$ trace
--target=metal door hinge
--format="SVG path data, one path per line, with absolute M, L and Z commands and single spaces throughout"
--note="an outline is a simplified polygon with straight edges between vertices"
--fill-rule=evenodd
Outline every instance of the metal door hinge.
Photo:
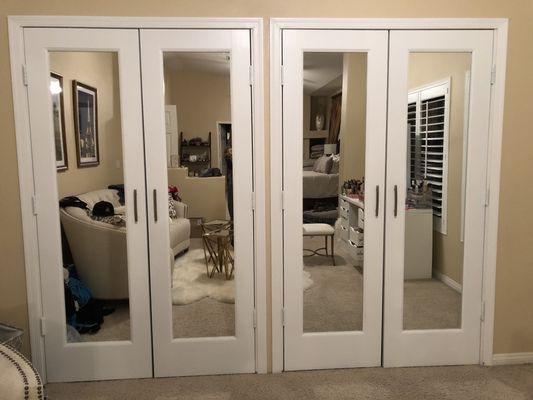
M 255 192 L 251 192 L 251 202 L 252 210 L 255 210 L 256 208 L 256 197 Z
M 33 194 L 31 198 L 32 210 L 34 216 L 38 215 L 37 199 L 36 198 Z
M 491 71 L 491 85 L 494 85 L 496 80 L 496 67 L 497 66 L 493 65 Z
M 46 336 L 47 331 L 46 330 L 46 319 L 45 317 L 41 317 L 40 320 L 41 336 Z
M 26 86 L 28 86 L 28 80 L 27 73 L 27 69 L 25 64 L 23 64 L 22 67 L 22 72 L 23 84 Z
M 252 86 L 253 86 L 254 82 L 254 70 L 252 65 L 250 65 L 249 68 L 249 85 Z
M 488 186 L 486 190 L 485 201 L 485 207 L 488 207 L 490 203 L 490 189 Z
M 255 329 L 257 326 L 257 316 L 256 309 L 254 309 L 252 313 L 253 323 L 253 328 Z
M 482 302 L 481 309 L 481 314 L 480 319 L 481 321 L 485 321 L 485 302 Z
M 282 316 L 281 314 L 282 318 L 282 326 L 285 326 L 286 325 L 286 321 L 285 314 L 286 316 L 285 310 L 286 309 L 282 308 Z
M 282 65 L 280 65 L 280 81 L 282 87 L 284 84 L 284 66 Z
M 285 193 L 282 189 L 281 196 L 281 206 L 282 210 L 285 210 Z

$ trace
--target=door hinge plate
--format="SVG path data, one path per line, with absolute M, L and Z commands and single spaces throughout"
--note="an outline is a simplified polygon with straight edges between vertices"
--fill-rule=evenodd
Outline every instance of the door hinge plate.
M 485 302 L 482 302 L 481 309 L 481 314 L 480 319 L 482 322 L 485 321 Z
M 257 316 L 256 309 L 254 309 L 252 313 L 253 323 L 253 328 L 255 329 L 257 326 Z
M 282 308 L 281 312 L 282 322 L 282 326 L 285 326 L 286 324 L 286 316 L 285 318 L 286 313 L 284 308 Z
M 251 192 L 251 202 L 252 210 L 255 210 L 256 208 L 256 197 L 255 192 Z
M 493 65 L 491 71 L 491 85 L 494 85 L 496 80 L 496 67 L 497 66 Z
M 47 331 L 46 330 L 46 319 L 45 317 L 41 317 L 40 320 L 41 336 L 46 336 Z
M 252 86 L 253 86 L 254 82 L 254 70 L 252 65 L 250 65 L 249 68 L 249 85 Z
M 281 206 L 282 210 L 285 210 L 285 193 L 282 189 L 281 196 Z
M 280 65 L 280 83 L 282 87 L 284 84 L 284 66 L 282 65 Z
M 488 186 L 486 190 L 485 201 L 485 207 L 488 207 L 490 203 L 490 189 Z

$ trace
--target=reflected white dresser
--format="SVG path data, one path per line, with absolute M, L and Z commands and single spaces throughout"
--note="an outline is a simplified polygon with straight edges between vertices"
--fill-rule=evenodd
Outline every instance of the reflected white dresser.
M 406 280 L 415 279 L 431 279 L 432 275 L 433 218 L 432 209 L 406 209 L 405 227 L 406 231 L 405 240 L 405 272 L 404 277 Z M 343 195 L 339 195 L 340 239 L 344 241 L 347 245 L 355 266 L 363 266 L 364 244 L 364 203 L 360 200 Z

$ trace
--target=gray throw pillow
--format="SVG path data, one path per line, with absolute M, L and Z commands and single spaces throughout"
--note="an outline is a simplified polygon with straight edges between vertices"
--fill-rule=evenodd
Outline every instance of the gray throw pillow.
M 313 169 L 316 172 L 325 174 L 329 174 L 331 170 L 333 161 L 331 157 L 324 155 L 317 160 Z
M 332 162 L 332 166 L 330 172 L 330 174 L 337 174 L 339 173 L 340 157 L 339 155 L 333 155 L 332 157 L 331 155 Z

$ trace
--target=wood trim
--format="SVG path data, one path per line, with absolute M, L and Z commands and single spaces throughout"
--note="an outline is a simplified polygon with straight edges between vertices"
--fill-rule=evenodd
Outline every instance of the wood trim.
M 507 365 L 526 364 L 533 363 L 533 352 L 524 352 L 522 353 L 508 353 L 494 354 L 492 361 L 492 365 Z
M 492 88 L 489 143 L 487 172 L 488 192 L 488 203 L 486 210 L 484 262 L 483 291 L 483 299 L 485 306 L 485 319 L 481 327 L 481 359 L 483 364 L 491 365 L 493 361 L 495 310 L 495 294 L 498 238 L 500 181 L 503 126 L 507 56 L 508 22 L 506 18 L 494 32 L 493 66 L 495 70 L 495 81 Z

